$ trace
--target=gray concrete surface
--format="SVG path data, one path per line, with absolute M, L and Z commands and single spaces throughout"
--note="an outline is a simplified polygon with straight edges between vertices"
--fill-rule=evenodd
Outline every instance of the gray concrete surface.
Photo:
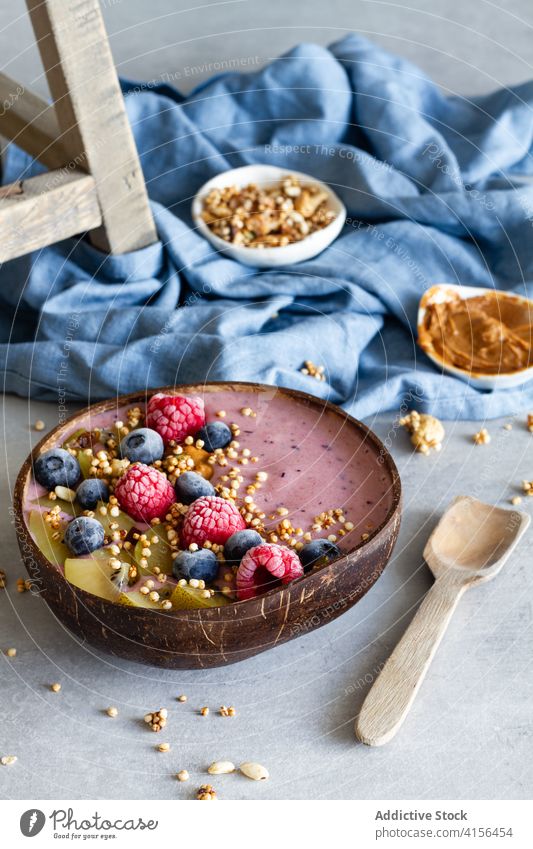
M 405 487 L 404 516 L 401 537 L 389 567 L 372 591 L 353 609 L 332 624 L 252 660 L 221 670 L 176 673 L 122 662 L 96 653 L 64 630 L 39 599 L 15 591 L 16 578 L 23 575 L 9 509 L 12 488 L 19 466 L 38 437 L 30 426 L 39 417 L 51 428 L 58 421 L 55 406 L 7 397 L 3 410 L 1 505 L 0 515 L 1 565 L 9 577 L 8 591 L 0 592 L 0 648 L 17 647 L 17 658 L 0 657 L 0 753 L 19 757 L 13 768 L 0 768 L 1 798 L 192 798 L 194 788 L 207 779 L 204 769 L 212 759 L 259 760 L 271 770 L 271 781 L 255 785 L 236 775 L 216 780 L 221 798 L 445 798 L 529 798 L 532 790 L 532 539 L 530 533 L 496 581 L 469 593 L 462 602 L 402 733 L 384 749 L 370 750 L 355 743 L 352 730 L 355 717 L 372 680 L 396 642 L 431 582 L 421 556 L 425 539 L 448 500 L 461 492 L 504 505 L 532 472 L 532 443 L 521 412 L 511 431 L 503 430 L 503 421 L 489 423 L 491 445 L 476 448 L 470 439 L 480 423 L 448 423 L 445 450 L 430 458 L 412 455 L 406 435 L 393 427 L 390 415 L 370 423 L 382 438 L 389 434 Z M 353 0 L 217 3 L 206 6 L 181 1 L 154 0 L 150 3 L 103 2 L 120 73 L 146 80 L 179 72 L 178 85 L 185 90 L 209 74 L 215 63 L 248 56 L 267 60 L 302 39 L 327 42 L 354 28 L 416 61 L 450 91 L 478 92 L 531 77 L 533 14 L 528 0 L 507 1 L 504 9 L 483 0 L 461 4 L 448 0 L 404 4 Z M 22 4 L 0 0 L 0 63 L 7 72 L 44 88 Z M 145 711 L 164 706 L 170 710 L 169 731 L 155 738 L 140 721 Z M 219 704 L 235 704 L 238 714 L 233 720 L 216 716 Z M 173 776 L 182 767 L 191 772 L 190 784 L 179 784 Z M 173 746 L 167 755 L 155 752 L 154 743 L 164 738 Z M 103 712 L 110 703 L 119 707 L 119 717 L 110 720 Z M 195 709 L 207 703 L 212 715 L 201 719 Z M 63 683 L 59 695 L 48 691 L 52 681 Z M 179 692 L 189 695 L 185 705 L 174 701 Z

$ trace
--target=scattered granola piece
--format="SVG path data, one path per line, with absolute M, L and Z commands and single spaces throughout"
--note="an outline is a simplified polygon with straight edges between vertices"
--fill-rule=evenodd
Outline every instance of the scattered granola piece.
M 184 769 L 182 770 L 181 770 L 177 773 L 176 777 L 180 782 L 184 782 L 189 780 L 190 776 L 188 771 Z
M 528 413 L 527 416 L 527 426 L 529 431 L 533 433 L 533 413 Z
M 144 716 L 144 721 L 151 726 L 152 731 L 157 732 L 161 731 L 167 725 L 168 711 L 164 707 L 156 711 L 149 713 Z
M 310 376 L 320 381 L 326 381 L 325 370 L 325 366 L 321 365 L 317 366 L 311 360 L 306 360 L 301 368 L 299 369 L 302 374 Z
M 507 423 L 503 426 L 505 430 L 510 431 L 511 431 L 513 427 L 512 423 Z
M 519 496 L 515 496 L 510 499 L 510 503 L 515 506 L 517 506 L 522 503 L 522 498 Z
M 232 717 L 236 715 L 236 711 L 234 707 L 233 706 L 227 707 L 224 705 L 222 705 L 219 710 L 220 715 L 226 717 Z
M 59 682 L 55 682 L 50 685 L 50 688 L 52 692 L 57 693 L 61 690 L 61 685 Z
M 522 484 L 523 490 L 528 496 L 533 496 L 533 481 L 531 481 L 523 480 Z
M 181 695 L 177 697 L 177 701 L 182 702 L 186 702 L 187 700 L 187 696 L 182 694 L 183 695 Z
M 197 800 L 217 800 L 217 795 L 215 789 L 211 785 L 207 784 L 200 787 L 197 792 Z
M 43 431 L 45 428 L 45 422 L 39 419 L 35 421 L 34 426 L 35 431 Z
M 200 714 L 203 716 L 207 716 L 209 713 L 209 708 L 206 706 L 205 706 L 200 709 Z
M 5 755 L 0 758 L 0 763 L 4 766 L 10 766 L 16 763 L 17 760 L 17 756 L 13 755 Z
M 17 652 L 16 648 L 11 647 L 6 650 L 6 655 L 9 657 L 16 657 L 17 653 Z
M 483 445 L 488 444 L 491 440 L 490 434 L 486 428 L 482 428 L 473 436 L 473 440 L 476 445 Z
M 7 578 L 6 573 L 2 570 L 0 568 L 0 589 L 4 589 L 6 587 L 7 583 Z
M 111 706 L 107 708 L 106 712 L 108 716 L 113 718 L 117 716 L 118 714 L 118 710 L 115 706 Z
M 425 454 L 429 454 L 431 450 L 440 451 L 442 446 L 441 444 L 445 434 L 444 428 L 441 422 L 436 418 L 428 414 L 421 414 L 416 411 L 411 411 L 405 416 L 399 419 L 400 426 L 404 426 L 411 435 L 411 442 L 415 447 L 416 451 Z
M 157 747 L 158 751 L 164 753 L 164 752 L 168 752 L 170 749 L 170 744 L 167 742 L 162 742 L 164 743 L 160 743 Z

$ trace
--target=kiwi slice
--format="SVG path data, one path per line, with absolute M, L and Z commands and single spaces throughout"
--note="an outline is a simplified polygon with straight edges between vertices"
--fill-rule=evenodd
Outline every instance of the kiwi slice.
M 221 593 L 216 592 L 207 598 L 202 595 L 204 591 L 193 587 L 176 585 L 170 597 L 174 609 L 188 609 L 209 608 L 222 606 L 228 603 L 228 599 Z
M 109 560 L 112 556 L 108 549 L 101 549 L 87 557 L 81 558 L 67 558 L 64 563 L 64 570 L 66 579 L 75 586 L 83 590 L 106 600 L 116 602 L 120 599 L 122 587 L 127 580 L 127 566 L 117 572 L 110 567 Z

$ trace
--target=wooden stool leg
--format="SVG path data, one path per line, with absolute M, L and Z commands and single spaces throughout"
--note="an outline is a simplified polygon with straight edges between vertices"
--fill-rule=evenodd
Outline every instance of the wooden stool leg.
M 115 254 L 142 248 L 156 241 L 157 237 L 136 147 L 127 118 L 123 99 L 114 65 L 98 0 L 26 0 L 55 107 L 61 135 L 60 140 L 74 166 L 91 174 L 95 181 L 97 195 L 102 214 L 103 227 L 91 232 L 91 239 L 97 247 Z

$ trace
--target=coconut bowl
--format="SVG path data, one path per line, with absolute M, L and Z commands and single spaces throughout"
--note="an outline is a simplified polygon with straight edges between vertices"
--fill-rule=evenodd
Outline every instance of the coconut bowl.
M 17 478 L 14 495 L 15 524 L 21 555 L 31 579 L 33 590 L 41 595 L 58 619 L 80 638 L 96 648 L 121 658 L 161 667 L 187 669 L 217 667 L 243 660 L 305 634 L 334 620 L 358 602 L 379 578 L 389 559 L 399 532 L 401 508 L 401 483 L 393 459 L 376 435 L 363 424 L 328 402 L 298 391 L 251 383 L 207 383 L 168 387 L 156 391 L 202 395 L 206 398 L 221 390 L 267 398 L 280 393 L 292 403 L 315 409 L 318 417 L 326 413 L 339 417 L 339 427 L 358 430 L 365 451 L 374 453 L 382 475 L 386 476 L 389 506 L 385 519 L 364 539 L 354 544 L 335 561 L 321 567 L 284 586 L 276 587 L 258 597 L 217 607 L 189 610 L 154 611 L 110 602 L 70 584 L 56 565 L 49 561 L 32 538 L 23 509 L 25 497 L 32 480 L 32 462 L 40 453 L 60 444 L 90 416 L 112 411 L 123 405 L 143 405 L 147 394 L 136 393 L 94 404 L 71 417 L 40 441 L 23 465 Z

